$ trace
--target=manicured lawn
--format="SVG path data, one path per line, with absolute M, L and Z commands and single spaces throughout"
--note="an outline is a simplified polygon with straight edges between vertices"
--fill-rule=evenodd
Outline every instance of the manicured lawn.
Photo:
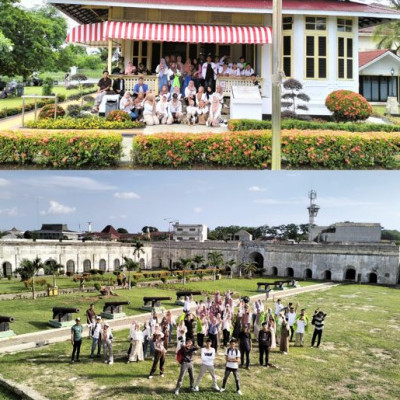
M 257 365 L 257 346 L 252 350 L 250 370 L 240 370 L 241 387 L 245 399 L 297 400 L 301 399 L 324 400 L 338 399 L 371 400 L 394 400 L 400 398 L 400 372 L 398 366 L 400 354 L 400 343 L 398 339 L 400 328 L 400 313 L 398 309 L 399 290 L 375 286 L 345 285 L 324 291 L 302 294 L 289 299 L 307 308 L 308 315 L 318 306 L 328 313 L 321 349 L 309 348 L 312 329 L 306 334 L 304 348 L 291 347 L 288 355 L 282 355 L 275 351 L 271 353 L 270 360 L 277 368 L 262 368 Z M 90 343 L 85 337 L 82 347 L 82 363 L 72 365 L 68 364 L 72 346 L 67 342 L 27 352 L 1 356 L 2 374 L 7 377 L 30 385 L 50 399 L 57 400 L 76 398 L 84 400 L 93 398 L 95 392 L 95 399 L 174 399 L 173 391 L 178 375 L 178 366 L 171 348 L 167 354 L 165 378 L 157 376 L 150 382 L 147 378 L 151 365 L 151 360 L 126 365 L 124 357 L 128 346 L 128 331 L 122 331 L 115 334 L 115 362 L 113 366 L 106 365 L 99 359 L 89 361 Z M 211 382 L 208 376 L 203 377 L 199 393 L 188 393 L 188 378 L 186 375 L 180 397 L 184 399 L 220 399 L 225 400 L 236 398 L 232 376 L 229 381 L 226 392 L 218 394 L 211 390 Z M 220 350 L 215 367 L 220 385 L 224 369 L 223 357 Z M 195 377 L 199 367 L 199 355 L 194 357 Z
M 12 98 L 0 99 L 0 110 L 6 108 L 22 107 L 22 99 L 19 97 L 10 97 Z M 68 90 L 63 86 L 54 86 L 53 93 L 59 94 L 63 94 L 67 96 L 79 93 L 79 89 Z M 42 95 L 42 87 L 25 87 L 24 95 Z M 26 99 L 26 103 L 34 103 L 34 99 Z M 92 91 L 97 91 L 94 87 Z
M 42 330 L 51 329 L 48 325 L 48 320 L 52 318 L 52 307 L 57 306 L 76 307 L 80 309 L 79 315 L 85 320 L 85 312 L 91 303 L 94 303 L 96 311 L 101 311 L 105 302 L 110 301 L 110 297 L 103 297 L 93 293 L 76 293 L 69 295 L 63 295 L 56 297 L 37 298 L 36 300 L 29 299 L 21 300 L 6 300 L 0 302 L 0 315 L 4 314 L 15 317 L 15 321 L 11 326 L 15 333 L 20 334 Z M 128 316 L 135 315 L 145 312 L 140 308 L 143 304 L 143 297 L 148 296 L 168 296 L 173 299 L 170 301 L 164 301 L 163 304 L 166 308 L 175 308 L 176 293 L 176 289 L 146 288 L 138 288 L 134 287 L 130 291 L 125 289 L 116 291 L 117 296 L 111 296 L 111 300 L 124 301 L 129 301 L 132 303 L 128 306 L 124 306 L 124 311 Z M 224 279 L 220 281 L 206 281 L 189 283 L 185 285 L 185 289 L 204 290 L 219 290 L 223 292 L 229 289 L 244 295 L 252 296 L 258 293 L 256 283 L 259 279 Z M 301 282 L 302 286 L 313 284 L 313 282 Z M 196 300 L 204 299 L 204 296 L 195 296 Z

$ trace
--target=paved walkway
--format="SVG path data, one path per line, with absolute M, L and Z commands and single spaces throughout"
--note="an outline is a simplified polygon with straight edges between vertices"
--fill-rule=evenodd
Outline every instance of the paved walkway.
M 14 336 L 10 338 L 0 339 L 0 353 L 14 352 L 26 350 L 65 341 L 70 339 L 70 328 L 60 328 Z M 270 291 L 270 300 L 274 295 L 280 298 L 284 298 L 303 293 L 319 290 L 326 290 L 338 285 L 333 283 L 323 283 L 282 291 Z M 117 331 L 129 328 L 133 320 L 143 323 L 150 318 L 151 312 L 145 313 L 116 320 L 107 320 L 114 331 Z M 174 316 L 178 316 L 183 312 L 181 307 L 170 310 Z M 265 299 L 265 293 L 250 297 L 252 301 L 259 299 Z M 88 328 L 84 325 L 84 336 L 88 336 Z

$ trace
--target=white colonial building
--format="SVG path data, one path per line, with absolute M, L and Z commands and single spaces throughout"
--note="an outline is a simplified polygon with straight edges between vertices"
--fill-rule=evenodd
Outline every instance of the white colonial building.
M 207 240 L 208 233 L 208 229 L 206 225 L 200 224 L 180 224 L 178 223 L 173 225 L 173 241 L 188 241 L 203 242 Z
M 46 0 L 82 25 L 73 29 L 68 37 L 68 42 L 109 47 L 109 67 L 111 71 L 113 48 L 120 46 L 125 65 L 131 60 L 137 66 L 141 61 L 153 74 L 161 57 L 172 54 L 181 56 L 183 60 L 209 54 L 227 56 L 236 61 L 243 55 L 253 66 L 260 78 L 263 114 L 271 114 L 271 80 L 272 40 L 271 30 L 272 20 L 272 0 L 203 0 L 195 2 L 186 0 L 119 0 L 115 1 L 99 0 Z M 358 54 L 359 28 L 373 26 L 392 19 L 400 19 L 400 12 L 378 4 L 367 5 L 352 1 L 330 0 L 283 0 L 283 46 L 282 63 L 286 77 L 295 78 L 303 83 L 305 92 L 311 97 L 309 114 L 322 115 L 329 113 L 324 105 L 327 94 L 338 89 L 359 90 Z M 217 79 L 229 96 L 231 85 L 254 85 L 250 78 L 237 78 L 226 77 Z M 158 92 L 157 75 L 146 75 L 145 81 L 153 91 Z M 138 76 L 130 76 L 125 78 L 128 90 L 137 82 Z

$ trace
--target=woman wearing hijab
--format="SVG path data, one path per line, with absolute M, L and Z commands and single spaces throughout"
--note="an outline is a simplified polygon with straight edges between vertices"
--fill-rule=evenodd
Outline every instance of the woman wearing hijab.
M 209 115 L 207 123 L 207 126 L 215 127 L 219 127 L 220 125 L 220 120 L 222 107 L 219 101 L 218 97 L 214 96 L 212 99 L 212 102 L 210 108 Z
M 160 93 L 164 85 L 168 85 L 168 67 L 164 58 L 161 58 L 160 63 L 157 67 L 156 69 L 156 73 L 158 77 L 159 91 Z
M 150 93 L 146 95 L 143 106 L 143 117 L 144 121 L 148 126 L 155 125 L 159 125 L 159 120 L 156 113 L 156 109 L 155 98 L 153 94 Z

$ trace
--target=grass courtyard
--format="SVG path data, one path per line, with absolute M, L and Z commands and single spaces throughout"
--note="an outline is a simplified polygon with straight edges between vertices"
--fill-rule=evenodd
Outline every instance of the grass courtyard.
M 289 298 L 307 309 L 309 315 L 317 306 L 328 313 L 321 349 L 309 348 L 312 329 L 306 335 L 304 348 L 291 348 L 288 355 L 282 355 L 275 351 L 271 353 L 270 360 L 277 368 L 261 368 L 257 366 L 257 350 L 255 345 L 249 370 L 239 370 L 244 399 L 328 399 L 381 400 L 400 398 L 400 372 L 398 368 L 400 353 L 400 344 L 397 339 L 400 331 L 400 313 L 398 309 L 399 291 L 395 289 L 375 286 L 343 285 L 319 292 L 312 292 Z M 165 378 L 156 376 L 151 382 L 147 378 L 151 365 L 150 360 L 139 363 L 125 364 L 125 354 L 128 344 L 128 331 L 120 331 L 114 337 L 115 363 L 111 366 L 103 364 L 100 359 L 89 361 L 90 341 L 85 338 L 82 347 L 82 363 L 69 365 L 71 343 L 62 343 L 27 352 L 1 356 L 2 374 L 6 377 L 30 385 L 50 399 L 59 400 L 73 398 L 92 399 L 95 393 L 95 399 L 169 399 L 176 398 L 172 393 L 178 374 L 178 365 L 171 350 L 167 354 Z M 189 393 L 187 376 L 181 391 L 181 399 L 230 399 L 235 396 L 233 379 L 228 382 L 226 393 L 217 394 L 211 390 L 211 381 L 205 375 L 199 393 Z M 223 357 L 220 350 L 216 367 L 219 384 L 223 374 Z M 199 356 L 195 356 L 195 376 L 199 367 Z
M 43 330 L 52 329 L 48 324 L 48 320 L 52 319 L 52 308 L 55 306 L 72 307 L 76 307 L 80 309 L 80 313 L 73 316 L 81 316 L 82 320 L 85 321 L 85 312 L 91 303 L 95 303 L 95 308 L 97 312 L 102 311 L 105 301 L 130 301 L 130 305 L 123 308 L 125 313 L 129 316 L 139 314 L 144 312 L 141 308 L 144 296 L 167 296 L 171 297 L 172 301 L 163 301 L 163 305 L 168 309 L 178 307 L 175 305 L 176 295 L 176 290 L 171 289 L 153 288 L 139 288 L 134 287 L 130 290 L 125 289 L 116 291 L 117 296 L 104 297 L 94 293 L 77 293 L 66 295 L 62 295 L 55 297 L 44 297 L 35 299 L 13 300 L 8 300 L 0 301 L 0 315 L 5 315 L 14 316 L 15 322 L 10 326 L 16 334 L 21 334 Z M 226 279 L 222 281 L 214 281 L 192 282 L 186 284 L 184 289 L 203 290 L 224 290 L 231 289 L 241 294 L 250 296 L 258 294 L 256 282 L 260 279 Z M 302 287 L 315 283 L 310 281 L 308 282 L 301 282 Z M 195 296 L 195 298 L 201 299 L 205 296 Z

